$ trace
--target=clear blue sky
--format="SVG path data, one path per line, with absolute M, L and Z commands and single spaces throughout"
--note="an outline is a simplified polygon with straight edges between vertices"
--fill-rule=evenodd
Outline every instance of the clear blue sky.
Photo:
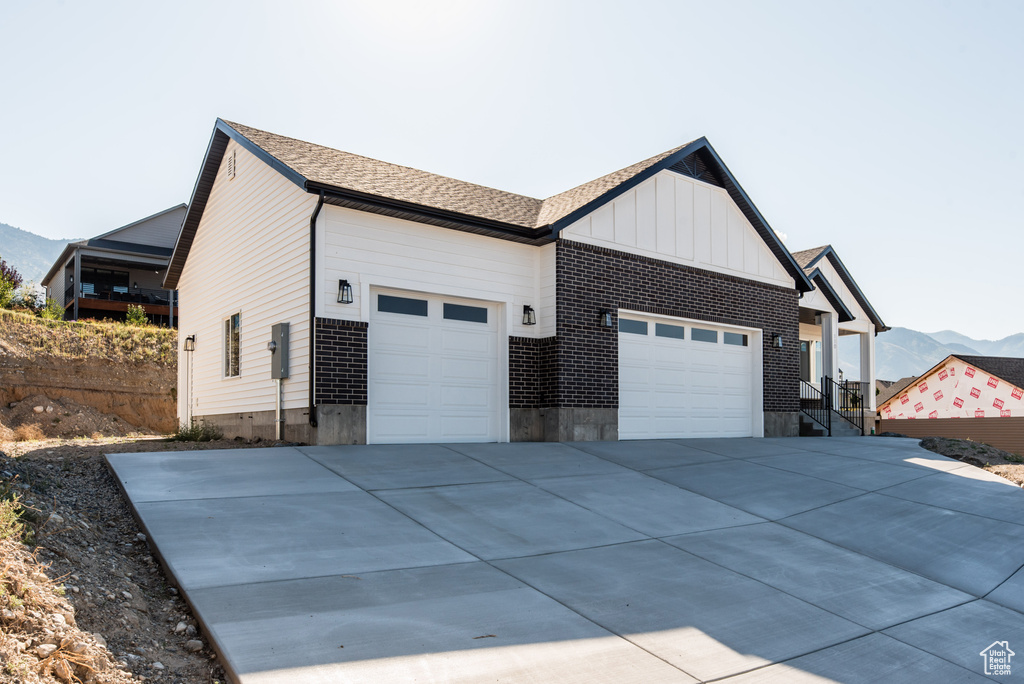
M 96 235 L 188 199 L 216 117 L 422 169 L 537 197 L 551 195 L 702 135 L 707 137 L 793 252 L 831 242 L 887 324 L 929 331 L 951 328 L 977 338 L 997 338 L 1023 331 L 1024 243 L 1020 206 L 1024 198 L 1024 38 L 1024 2 L 558 2 L 373 1 L 369 2 L 7 2 L 0 4 L 0 221 L 53 238 Z

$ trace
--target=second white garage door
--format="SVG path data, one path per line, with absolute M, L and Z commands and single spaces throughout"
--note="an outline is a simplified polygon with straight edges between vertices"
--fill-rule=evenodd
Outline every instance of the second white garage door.
M 709 324 L 620 313 L 619 322 L 619 436 L 622 440 L 685 437 L 742 437 L 754 435 L 755 373 L 761 372 L 756 366 L 752 332 Z
M 499 424 L 501 388 L 499 369 L 499 305 L 427 294 L 376 291 L 372 293 L 368 343 L 368 443 L 495 442 L 501 437 Z

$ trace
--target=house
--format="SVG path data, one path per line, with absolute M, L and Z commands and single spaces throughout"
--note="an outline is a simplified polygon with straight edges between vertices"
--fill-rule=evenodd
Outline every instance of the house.
M 801 321 L 807 319 L 830 344 L 843 329 L 870 337 L 881 325 L 830 247 L 801 266 L 787 250 L 707 140 L 698 139 L 542 201 L 379 161 L 217 119 L 163 284 L 190 304 L 180 317 L 179 417 L 214 422 L 229 435 L 270 436 L 281 425 L 286 438 L 313 443 L 593 440 L 686 437 L 796 435 L 798 431 Z M 835 366 L 835 351 L 827 351 L 825 364 Z
M 894 386 L 892 396 L 879 405 L 880 431 L 906 434 L 915 437 L 938 436 L 975 440 L 1016 453 L 1024 453 L 1024 359 L 1018 358 L 965 355 L 958 354 L 947 357 L 919 377 L 906 379 Z
M 179 230 L 186 213 L 186 205 L 181 204 L 140 220 L 87 240 L 69 243 L 41 281 L 47 296 L 65 309 L 65 320 L 88 318 L 124 320 L 129 305 L 136 304 L 144 307 L 151 321 L 174 326 L 177 306 L 174 290 L 164 290 L 162 284 Z

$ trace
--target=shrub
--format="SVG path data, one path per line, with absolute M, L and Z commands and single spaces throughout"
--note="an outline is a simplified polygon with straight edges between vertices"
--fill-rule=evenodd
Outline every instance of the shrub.
M 37 424 L 23 424 L 16 428 L 14 432 L 14 439 L 19 442 L 26 441 L 36 441 L 45 439 L 45 435 Z
M 223 433 L 219 428 L 204 421 L 196 422 L 194 419 L 190 424 L 186 423 L 180 424 L 176 432 L 171 438 L 173 441 L 194 442 L 203 442 L 219 440 L 223 437 Z
M 44 306 L 40 311 L 40 316 L 47 320 L 62 320 L 64 317 L 64 308 L 60 306 L 58 302 L 51 298 L 47 298 Z
M 22 276 L 13 267 L 8 265 L 4 260 L 0 259 L 0 308 L 9 308 L 13 301 L 17 290 L 22 284 Z
M 130 326 L 140 327 L 147 325 L 148 321 L 144 307 L 142 305 L 130 304 L 127 309 L 126 323 Z

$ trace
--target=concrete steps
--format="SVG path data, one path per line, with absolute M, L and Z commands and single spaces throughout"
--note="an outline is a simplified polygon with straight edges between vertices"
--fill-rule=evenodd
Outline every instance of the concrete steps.
M 831 420 L 832 424 L 832 436 L 861 436 L 860 430 L 833 411 Z M 799 417 L 800 423 L 800 436 L 825 436 L 828 434 L 826 428 L 802 412 Z

